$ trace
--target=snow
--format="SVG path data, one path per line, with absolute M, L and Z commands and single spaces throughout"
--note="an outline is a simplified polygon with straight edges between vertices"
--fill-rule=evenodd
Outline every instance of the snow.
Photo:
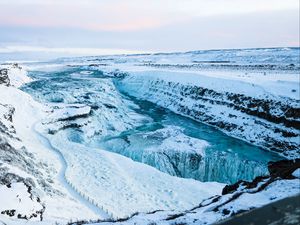
M 150 132 L 145 135 L 144 134 L 144 138 L 149 137 L 149 136 L 156 139 L 163 139 L 162 143 L 157 147 L 152 147 L 146 149 L 149 151 L 171 151 L 189 153 L 196 153 L 204 157 L 205 155 L 205 150 L 209 145 L 209 143 L 203 140 L 201 140 L 194 138 L 189 137 L 183 134 L 181 129 L 175 126 L 169 126 L 162 129 L 160 129 L 154 132 Z
M 205 206 L 191 210 L 186 210 L 182 216 L 176 217 L 173 219 L 166 219 L 183 212 L 177 211 L 163 211 L 149 214 L 141 213 L 125 221 L 113 223 L 116 224 L 128 225 L 139 224 L 151 224 L 151 223 L 159 225 L 180 224 L 195 224 L 199 225 L 210 224 L 214 224 L 219 221 L 227 218 L 231 215 L 225 215 L 221 212 L 224 210 L 228 210 L 232 212 L 238 212 L 241 210 L 247 210 L 260 207 L 287 197 L 294 196 L 300 193 L 299 190 L 299 179 L 295 179 L 291 180 L 278 180 L 269 185 L 267 188 L 260 192 L 252 193 L 244 193 L 236 199 L 227 203 L 225 202 L 232 197 L 232 194 L 225 195 L 221 197 L 218 201 L 214 202 L 208 200 L 201 203 Z M 226 203 L 218 209 L 220 210 L 213 211 L 214 208 L 222 203 Z M 91 223 L 94 225 L 111 224 L 103 222 L 101 223 Z
M 142 71 L 135 71 L 131 68 L 129 68 L 130 73 L 130 77 L 132 80 L 137 79 L 146 79 L 170 81 L 186 85 L 194 85 L 203 87 L 214 90 L 218 92 L 227 92 L 241 94 L 257 98 L 268 98 L 275 99 L 281 96 L 295 99 L 299 98 L 299 82 L 300 74 L 268 74 L 266 77 L 259 73 L 251 73 L 251 77 L 248 75 L 244 77 L 242 72 L 235 72 L 233 71 L 229 72 L 223 71 L 192 71 L 160 70 L 162 69 L 150 70 L 145 69 Z M 295 93 L 291 91 L 295 89 Z
M 128 76 L 119 82 L 119 88 L 126 93 L 137 98 L 153 102 L 158 105 L 169 109 L 184 116 L 187 116 L 202 122 L 208 120 L 208 123 L 216 123 L 221 122 L 229 125 L 233 128 L 230 130 L 223 129 L 224 132 L 230 135 L 261 146 L 267 146 L 266 140 L 270 143 L 270 139 L 287 143 L 282 145 L 289 145 L 298 146 L 298 142 L 299 138 L 298 133 L 294 128 L 286 127 L 279 123 L 274 123 L 264 119 L 244 112 L 243 109 L 239 110 L 229 105 L 235 105 L 234 101 L 227 95 L 232 93 L 236 94 L 236 99 L 239 96 L 244 95 L 246 99 L 252 98 L 267 101 L 273 100 L 279 104 L 288 105 L 295 108 L 299 105 L 297 101 L 299 90 L 299 81 L 291 82 L 276 82 L 279 84 L 273 89 L 265 85 L 261 85 L 240 80 L 219 78 L 200 75 L 196 73 L 192 73 L 169 71 L 157 71 L 130 71 Z M 299 153 L 299 148 L 295 147 L 295 149 L 285 153 L 284 157 L 295 158 Z M 278 108 L 274 111 L 275 104 L 270 111 L 265 113 L 273 113 L 279 117 L 286 112 Z M 273 131 L 277 129 L 296 134 L 295 136 L 287 137 L 278 132 Z M 200 91 L 204 89 L 207 94 L 202 98 L 192 91 Z M 242 108 L 247 107 L 247 101 L 245 105 L 241 104 L 236 105 Z M 278 88 L 279 86 L 286 93 L 281 93 Z M 269 81 L 261 84 L 269 83 L 273 87 Z M 295 94 L 290 90 L 296 90 Z M 210 90 L 214 91 L 210 95 Z M 286 76 L 282 75 L 282 79 Z
M 0 208 L 0 212 L 1 212 L 7 209 L 12 209 L 16 210 L 16 214 L 15 215 L 21 214 L 22 215 L 29 215 L 33 213 L 42 209 L 42 206 L 35 201 L 31 200 L 30 195 L 27 191 L 27 187 L 22 183 L 13 183 L 9 189 L 7 186 L 0 186 L 0 197 L 1 201 Z
M 284 181 L 280 180 L 273 183 L 263 191 L 255 194 L 250 193 L 246 193 L 241 196 L 238 200 L 233 202 L 232 204 L 229 204 L 225 207 L 233 208 L 235 212 L 236 212 L 242 209 L 248 209 L 252 207 L 256 207 L 254 208 L 260 207 L 274 201 L 274 200 L 278 200 L 284 198 L 288 196 L 293 196 L 298 194 L 299 193 L 299 189 L 297 187 L 297 182 L 299 185 L 299 181 L 300 180 L 296 179 L 294 180 L 290 180 Z M 249 201 L 251 201 L 251 204 L 249 204 Z
M 101 208 L 114 218 L 118 218 L 130 215 L 138 211 L 143 212 L 147 212 L 159 209 L 167 209 L 172 210 L 192 207 L 196 205 L 200 200 L 221 192 L 224 185 L 213 182 L 203 183 L 190 179 L 186 179 L 170 176 L 142 163 L 135 162 L 128 158 L 117 154 L 98 149 L 88 148 L 78 143 L 66 142 L 66 138 L 59 133 L 50 138 L 51 145 L 61 152 L 67 163 L 66 178 L 71 185 L 80 193 L 96 205 Z
M 13 124 L 16 130 L 16 133 L 21 140 L 21 142 L 12 139 L 11 143 L 16 147 L 25 146 L 35 157 L 40 166 L 39 171 L 44 174 L 45 179 L 50 176 L 54 183 L 52 185 L 55 189 L 60 190 L 61 194 L 59 195 L 42 191 L 40 187 L 37 187 L 42 201 L 46 205 L 46 209 L 44 213 L 44 223 L 52 224 L 56 221 L 61 222 L 66 222 L 70 220 L 77 220 L 84 219 L 99 218 L 99 215 L 96 214 L 84 204 L 72 196 L 66 188 L 60 182 L 56 177 L 61 167 L 61 163 L 55 154 L 54 154 L 41 143 L 38 137 L 33 133 L 31 129 L 34 124 L 42 118 L 48 117 L 46 111 L 48 108 L 34 101 L 31 96 L 14 87 L 7 87 L 0 84 L 0 104 L 9 104 L 15 108 L 15 112 L 13 116 Z M 16 172 L 20 175 L 26 175 L 25 177 L 31 177 L 34 175 L 19 173 L 18 167 L 9 166 L 10 172 Z M 16 221 L 9 219 L 3 215 L 0 215 L 0 220 L 7 221 L 7 224 L 18 224 L 18 221 Z M 14 192 L 23 196 L 23 188 L 14 188 L 12 194 L 9 196 L 13 197 Z M 3 186 L 0 186 L 4 191 L 10 191 Z M 5 192 L 1 192 L 0 200 L 4 199 L 2 195 Z M 4 204 L 0 204 L 6 208 Z
M 294 177 L 300 178 L 300 168 L 299 168 L 295 170 L 292 174 Z
M 27 71 L 21 67 L 19 67 L 19 66 L 14 64 L 7 67 L 6 67 L 8 70 L 8 76 L 10 81 L 10 85 L 14 86 L 15 87 L 19 87 L 26 83 L 31 82 L 32 80 L 31 78 L 27 76 Z
M 71 220 L 117 218 L 129 216 L 136 212 L 140 213 L 122 224 L 145 224 L 153 222 L 159 224 L 182 223 L 212 224 L 227 217 L 220 213 L 211 211 L 212 205 L 194 210 L 172 221 L 164 220 L 170 215 L 183 212 L 196 206 L 203 200 L 221 194 L 224 184 L 213 182 L 203 182 L 171 176 L 145 164 L 137 162 L 118 154 L 71 141 L 68 133 L 59 129 L 63 122 L 78 117 L 77 125 L 86 124 L 83 130 L 87 140 L 99 130 L 103 130 L 103 135 L 111 134 L 110 129 L 119 132 L 132 128 L 133 124 L 146 123 L 150 118 L 140 116 L 124 106 L 128 103 L 114 89 L 113 83 L 108 81 L 99 85 L 96 80 L 91 81 L 99 88 L 94 90 L 95 101 L 102 101 L 103 107 L 94 112 L 89 104 L 67 104 L 76 101 L 77 92 L 90 90 L 91 86 L 72 92 L 60 103 L 44 105 L 35 101 L 32 97 L 17 88 L 32 80 L 24 69 L 50 71 L 56 71 L 70 65 L 79 65 L 89 67 L 91 57 L 75 60 L 64 60 L 47 64 L 33 63 L 22 68 L 15 65 L 4 66 L 9 69 L 10 87 L 0 85 L 0 119 L 10 132 L 16 131 L 15 138 L 8 138 L 9 143 L 25 154 L 24 146 L 32 155 L 38 174 L 24 170 L 20 166 L 4 164 L 10 173 L 15 173 L 23 177 L 32 179 L 37 186 L 34 190 L 40 197 L 41 201 L 45 208 L 43 224 L 65 223 Z M 134 96 L 151 101 L 179 113 L 176 103 L 193 110 L 199 103 L 188 98 L 181 98 L 177 88 L 189 86 L 203 87 L 221 93 L 243 94 L 249 97 L 275 100 L 296 106 L 299 99 L 299 70 L 290 68 L 288 64 L 294 63 L 297 68 L 299 59 L 293 48 L 268 51 L 259 50 L 255 53 L 249 50 L 214 52 L 192 52 L 181 54 L 157 54 L 133 56 L 113 56 L 107 62 L 107 66 L 93 67 L 93 70 L 102 70 L 108 73 L 116 71 L 127 74 L 121 85 L 123 89 Z M 257 140 L 259 145 L 263 135 L 279 140 L 281 136 L 272 132 L 268 127 L 282 128 L 281 124 L 272 124 L 261 119 L 254 121 L 252 117 L 236 111 L 224 105 L 206 104 L 205 113 L 218 121 L 231 122 L 244 128 L 242 138 L 248 141 Z M 230 209 L 235 212 L 261 206 L 282 198 L 299 194 L 299 179 L 276 181 L 259 193 L 245 193 L 235 200 L 225 205 L 220 209 Z M 164 151 L 197 154 L 204 158 L 209 144 L 205 141 L 188 137 L 175 127 L 170 126 L 144 135 L 141 139 L 157 135 L 164 138 L 158 146 L 146 148 L 145 153 L 164 153 Z M 0 185 L 0 211 L 13 208 L 24 215 L 41 209 L 41 205 L 30 198 L 27 188 L 22 182 L 12 183 L 11 187 Z M 213 69 L 206 65 L 194 66 L 195 61 L 208 60 L 222 60 L 226 56 L 232 65 L 257 65 L 275 63 L 275 70 L 246 69 L 233 69 L 229 68 Z M 0 214 L 0 220 L 8 224 L 23 224 L 16 219 Z M 12 123 L 6 119 L 7 110 L 6 103 L 15 108 Z M 39 182 L 41 177 L 54 191 L 46 191 Z M 81 75 L 92 76 L 91 70 L 72 74 L 76 77 Z M 85 120 L 81 117 L 87 117 L 92 113 L 97 113 L 102 116 Z M 53 99 L 58 98 L 60 93 L 53 92 L 53 87 L 49 86 Z M 48 132 L 49 128 L 57 127 L 57 132 L 51 136 Z M 288 137 L 290 143 L 297 143 L 299 137 Z M 300 178 L 300 168 L 292 173 L 296 178 Z M 226 201 L 231 195 L 225 195 L 218 203 Z M 100 97 L 96 95 L 100 90 L 107 94 Z M 145 214 L 155 210 L 167 210 L 151 214 Z M 240 137 L 237 130 L 229 135 Z M 29 224 L 37 223 L 34 218 Z M 237 117 L 229 118 L 232 113 Z M 294 131 L 290 127 L 286 131 Z
M 52 186 L 61 191 L 63 195 L 48 194 L 41 190 L 38 191 L 42 201 L 46 207 L 44 215 L 44 223 L 61 222 L 71 220 L 105 218 L 106 214 L 115 218 L 127 216 L 137 211 L 142 211 L 146 212 L 158 209 L 179 209 L 193 207 L 202 199 L 220 193 L 224 185 L 215 182 L 203 183 L 190 179 L 184 179 L 171 176 L 144 164 L 135 162 L 125 157 L 98 149 L 89 148 L 77 143 L 67 142 L 65 136 L 61 136 L 60 132 L 49 139 L 51 144 L 47 144 L 33 129 L 42 118 L 47 118 L 51 120 L 58 118 L 66 119 L 75 116 L 88 114 L 91 107 L 78 104 L 65 108 L 60 103 L 50 107 L 43 105 L 33 100 L 31 96 L 14 87 L 0 86 L 0 94 L 1 104 L 9 104 L 15 108 L 13 123 L 16 133 L 21 140 L 20 144 L 25 146 L 36 158 L 42 165 L 40 172 L 44 173 L 45 165 L 48 174 L 54 182 Z M 32 174 L 20 173 L 18 168 L 10 167 L 10 170 L 35 180 Z M 19 222 L 0 216 L 0 220 L 7 221 L 13 224 Z M 53 147 L 62 153 L 63 158 L 53 152 Z M 68 166 L 64 169 L 63 159 Z M 104 211 L 103 217 L 97 210 Z M 96 207 L 97 215 L 94 210 Z M 56 107 L 54 111 L 52 107 Z

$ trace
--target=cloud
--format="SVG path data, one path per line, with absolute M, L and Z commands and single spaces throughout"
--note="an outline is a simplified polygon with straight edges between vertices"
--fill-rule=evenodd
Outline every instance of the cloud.
M 65 0 L 0 0 L 0 46 L 45 46 L 46 50 L 59 52 L 66 51 L 93 53 L 89 48 L 95 48 L 99 52 L 119 51 L 123 52 L 134 51 L 183 51 L 199 49 L 287 46 L 299 46 L 299 0 L 154 0 Z
M 117 31 L 90 31 L 72 28 L 41 28 L 1 27 L 0 46 L 17 45 L 54 47 L 55 48 L 80 48 L 117 49 L 134 50 L 150 52 L 165 51 L 184 51 L 202 49 L 231 48 L 266 47 L 270 47 L 299 46 L 299 12 L 296 10 L 287 10 L 278 12 L 269 12 L 251 13 L 240 15 L 225 15 L 214 17 L 208 17 L 193 19 L 163 26 L 144 30 L 129 30 L 121 32 Z
M 0 47 L 0 53 L 27 53 L 25 52 L 32 53 L 40 53 L 49 54 L 54 53 L 66 55 L 79 55 L 83 56 L 96 55 L 105 55 L 124 54 L 132 54 L 143 53 L 140 51 L 135 50 L 117 49 L 93 48 L 74 48 L 76 47 L 70 48 L 72 47 L 66 48 L 59 48 L 41 47 L 35 46 L 17 45 L 14 45 L 10 46 Z
M 149 29 L 155 27 L 161 27 L 170 24 L 174 24 L 194 18 L 219 16 L 224 15 L 245 14 L 255 12 L 262 12 L 292 9 L 299 9 L 299 0 L 208 0 L 118 0 L 47 0 L 0 0 L 1 11 L 0 18 L 1 25 L 25 26 L 48 27 L 64 27 L 85 29 L 103 31 L 120 31 Z

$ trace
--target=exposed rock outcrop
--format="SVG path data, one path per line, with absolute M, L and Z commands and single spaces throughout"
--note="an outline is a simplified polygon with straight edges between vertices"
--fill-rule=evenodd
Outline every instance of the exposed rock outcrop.
M 2 84 L 8 86 L 10 85 L 10 81 L 8 75 L 8 69 L 4 68 L 5 69 L 0 69 L 0 85 Z
M 260 190 L 264 188 L 268 185 L 273 182 L 277 179 L 293 179 L 297 178 L 292 175 L 295 170 L 299 168 L 300 168 L 300 158 L 298 158 L 294 160 L 282 160 L 275 162 L 269 162 L 268 165 L 269 176 L 264 176 L 256 177 L 253 181 L 249 182 L 241 180 L 234 184 L 230 185 L 226 185 L 223 190 L 222 193 L 224 195 L 238 191 L 239 188 L 243 186 L 247 189 L 251 189 L 256 187 L 260 184 L 259 183 L 264 181 L 264 180 L 268 179 L 268 183 L 267 181 L 261 188 L 260 186 Z

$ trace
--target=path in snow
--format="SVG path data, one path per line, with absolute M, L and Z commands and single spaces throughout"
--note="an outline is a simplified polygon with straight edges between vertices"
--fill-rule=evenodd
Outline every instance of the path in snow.
M 62 166 L 58 174 L 58 178 L 59 182 L 63 185 L 73 198 L 79 201 L 80 202 L 100 217 L 102 218 L 100 219 L 105 219 L 110 218 L 110 217 L 107 212 L 106 212 L 102 209 L 98 207 L 90 201 L 91 200 L 84 195 L 84 194 L 77 191 L 75 187 L 73 187 L 71 183 L 67 180 L 65 175 L 67 167 L 67 163 L 65 159 L 62 154 L 57 148 L 53 147 L 49 140 L 45 136 L 38 132 L 35 128 L 35 127 L 37 123 L 33 125 L 32 130 L 37 136 L 38 138 L 44 146 L 53 152 L 57 155 L 60 161 Z

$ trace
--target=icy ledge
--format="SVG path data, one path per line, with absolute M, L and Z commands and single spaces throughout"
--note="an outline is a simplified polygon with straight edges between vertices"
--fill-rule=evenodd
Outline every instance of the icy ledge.
M 241 179 L 250 180 L 259 175 L 267 174 L 267 168 L 257 162 L 246 159 L 241 159 L 237 156 L 224 151 L 218 151 L 208 152 L 209 143 L 207 141 L 198 139 L 185 135 L 180 127 L 170 125 L 150 132 L 137 132 L 125 138 L 123 135 L 106 140 L 104 148 L 117 153 L 128 157 L 136 161 L 147 164 L 171 175 L 181 177 L 195 179 L 201 181 L 217 181 L 223 183 L 233 183 Z

